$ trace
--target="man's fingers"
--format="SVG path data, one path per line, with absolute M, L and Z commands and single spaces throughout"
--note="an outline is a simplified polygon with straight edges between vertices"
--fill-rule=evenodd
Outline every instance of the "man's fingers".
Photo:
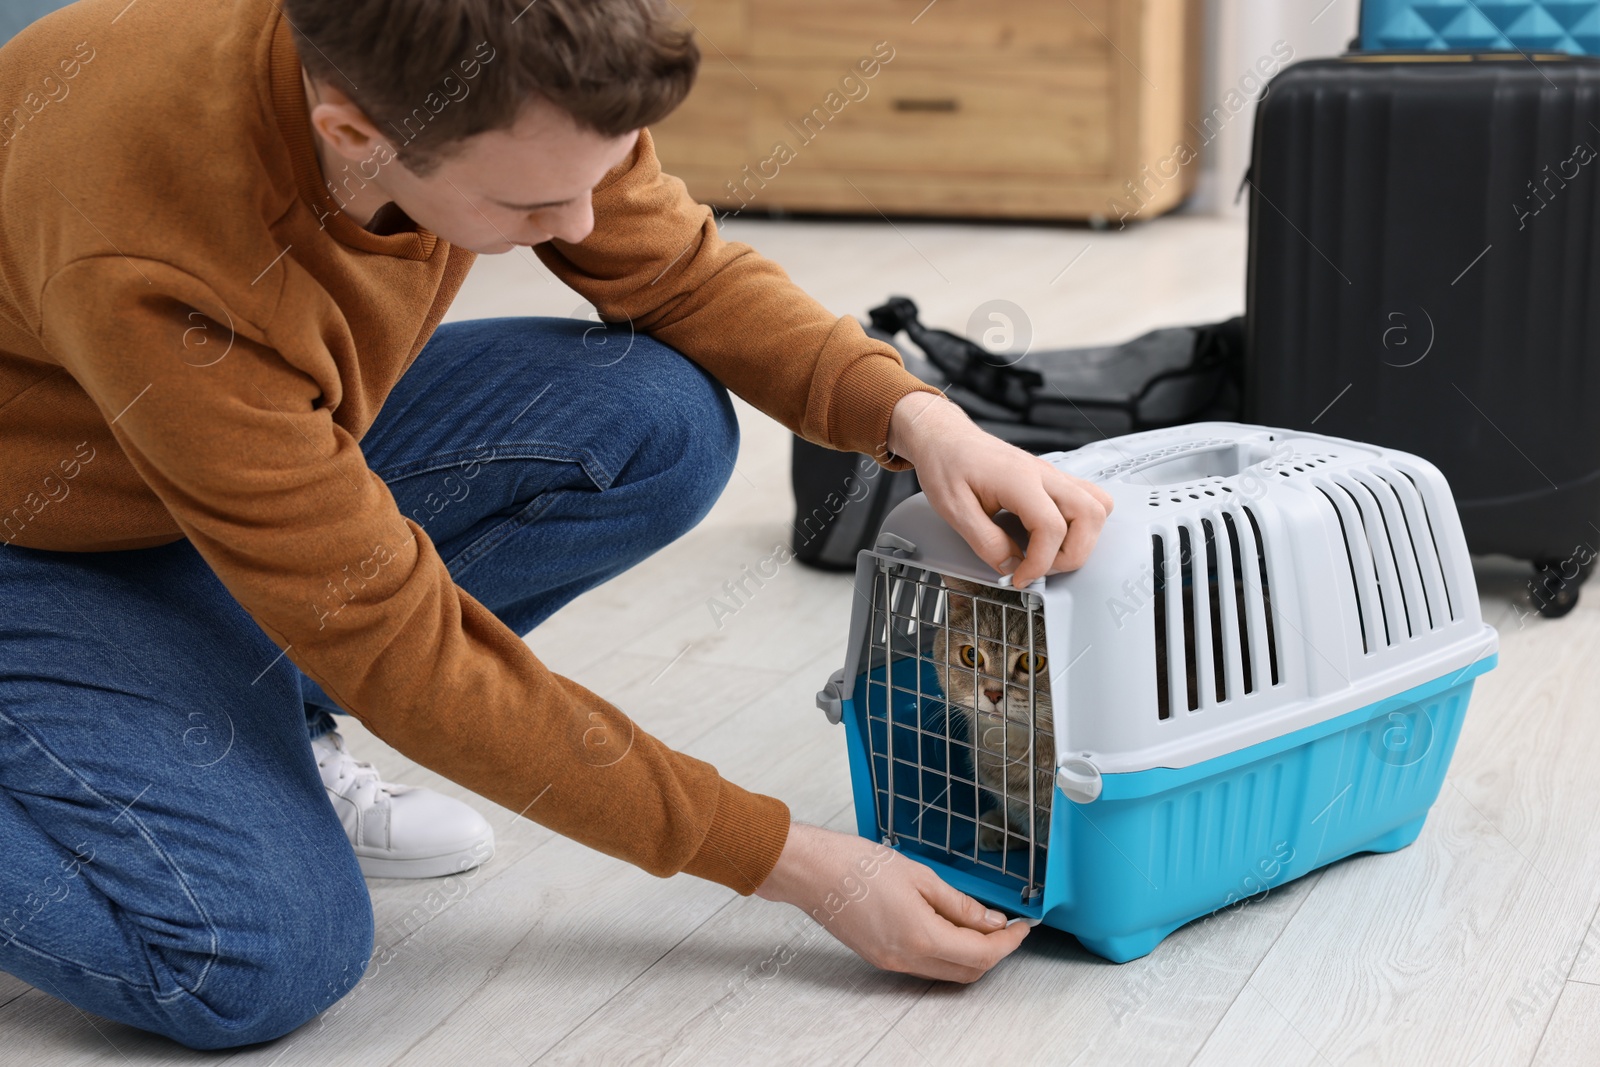
M 1023 562 L 1013 573 L 1013 586 L 1020 588 L 1044 576 L 1053 568 L 1069 531 L 1068 519 L 1057 501 L 1040 487 L 1030 492 L 1025 505 L 1013 509 L 1029 532 L 1029 545 Z
M 1075 570 L 1084 564 L 1097 541 L 1107 517 L 1107 510 L 1094 495 L 1085 492 L 1081 485 L 1062 483 L 1047 483 L 1047 491 L 1061 512 L 1071 520 L 1067 533 L 1053 565 L 1055 569 L 1068 571 Z
M 980 964 L 971 966 L 947 959 L 930 957 L 922 961 L 907 972 L 926 979 L 963 983 L 974 983 L 1019 946 L 1030 928 L 1020 923 L 1015 927 L 988 935 L 980 935 L 965 930 L 967 936 L 983 938 L 989 943 L 989 953 Z M 1017 930 L 1025 931 L 1021 935 L 1014 934 Z
M 1030 927 L 1022 923 L 987 934 L 940 924 L 944 931 L 934 952 L 913 966 L 916 972 L 927 977 L 950 981 L 971 981 L 985 973 L 1018 948 L 1031 931 Z
M 974 929 L 963 929 L 958 926 L 944 926 L 936 953 L 922 962 L 916 971 L 926 977 L 936 977 L 943 982 L 973 982 L 1014 952 L 1033 930 L 1026 922 L 1013 926 L 1004 926 L 993 933 L 982 934 Z
M 1016 564 L 1007 565 L 1008 560 L 1021 561 L 1024 553 L 1015 542 L 987 513 L 969 487 L 960 484 L 946 499 L 947 510 L 944 516 L 984 561 L 1001 573 L 1011 573 Z
M 954 925 L 984 932 L 1003 928 L 1007 918 L 1001 913 L 989 908 L 939 878 L 929 869 L 919 890 L 936 913 Z
M 1011 574 L 1014 586 L 1021 588 L 1051 573 L 1077 569 L 1086 561 L 1115 502 L 1102 487 L 1062 472 L 1040 459 L 1037 468 L 996 466 L 1010 475 L 989 485 L 963 477 L 949 480 L 925 478 L 924 486 L 940 513 L 986 563 L 1002 574 Z M 1016 515 L 1028 532 L 1028 546 L 1025 552 L 991 516 L 1002 508 Z M 1035 459 L 1018 450 L 1007 448 L 1023 460 Z M 1028 475 L 1037 470 L 1037 480 Z
M 1007 927 L 1004 915 L 994 911 L 940 879 L 930 871 L 919 887 L 924 898 L 940 919 L 937 945 L 932 953 L 939 961 L 956 969 L 969 969 L 978 972 L 968 979 L 948 974 L 943 980 L 971 981 L 1018 947 L 1030 929 L 1024 922 Z
M 1074 477 L 1068 476 L 1074 484 L 1085 490 L 1099 502 L 1108 516 L 1114 508 L 1114 499 L 1104 488 L 1093 482 Z
M 1054 482 L 1062 482 L 1083 490 L 1093 497 L 1109 516 L 1114 507 L 1114 500 L 1107 490 L 1096 483 L 1061 471 L 1047 461 L 1040 459 L 1039 463 L 1044 469 L 1044 479 L 1047 486 Z

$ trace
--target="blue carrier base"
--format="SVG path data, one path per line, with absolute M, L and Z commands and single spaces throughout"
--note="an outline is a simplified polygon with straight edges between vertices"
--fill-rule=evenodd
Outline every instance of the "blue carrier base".
M 1476 676 L 1496 665 L 1492 654 L 1454 673 L 1315 725 L 1184 768 L 1159 768 L 1102 777 L 1102 795 L 1090 804 L 1077 804 L 1056 790 L 1051 807 L 1050 846 L 1035 853 L 1035 874 L 1043 872 L 1042 892 L 1026 901 L 1027 856 L 1013 852 L 1003 872 L 958 854 L 972 851 L 973 823 L 955 813 L 974 810 L 969 763 L 945 774 L 943 701 L 900 690 L 915 687 L 897 662 L 893 706 L 899 780 L 894 807 L 895 848 L 933 868 L 945 881 L 987 904 L 1071 933 L 1091 952 L 1119 964 L 1147 955 L 1175 929 L 1358 852 L 1393 852 L 1415 841 L 1444 782 Z M 887 801 L 882 754 L 871 769 L 863 734 L 870 726 L 878 753 L 883 749 L 882 667 L 873 671 L 873 718 L 866 717 L 868 676 L 862 676 L 843 707 L 858 829 L 862 836 L 879 841 L 877 807 Z M 937 682 L 923 678 L 921 693 L 938 694 Z M 922 763 L 921 780 L 900 760 Z M 876 798 L 870 769 L 881 777 Z M 949 732 L 962 743 L 958 721 Z M 998 853 L 982 854 L 998 867 Z

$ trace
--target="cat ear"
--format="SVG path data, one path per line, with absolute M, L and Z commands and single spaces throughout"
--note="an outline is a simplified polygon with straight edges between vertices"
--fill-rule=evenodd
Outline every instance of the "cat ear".
M 979 591 L 981 587 L 969 582 L 943 575 L 944 584 L 951 594 L 947 599 L 950 621 L 970 627 L 975 603 L 971 596 Z

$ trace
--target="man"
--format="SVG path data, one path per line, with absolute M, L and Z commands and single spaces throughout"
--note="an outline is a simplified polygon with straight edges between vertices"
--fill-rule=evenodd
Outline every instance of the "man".
M 671 111 L 691 87 L 699 53 L 655 0 L 137 0 L 83 0 L 35 24 L 0 52 L 0 305 L 0 921 L 0 967 L 78 1006 L 207 1049 L 286 1034 L 348 991 L 371 953 L 372 913 L 360 873 L 423 876 L 470 868 L 493 849 L 488 824 L 455 800 L 387 784 L 344 752 L 327 712 L 350 712 L 407 755 L 528 818 L 663 877 L 682 871 L 811 911 L 872 852 L 868 841 L 791 823 L 786 805 L 723 780 L 709 764 L 669 750 L 583 686 L 547 672 L 517 635 L 695 525 L 729 476 L 738 438 L 725 385 L 809 439 L 917 469 L 931 500 L 984 558 L 1022 583 L 1082 563 L 1105 518 L 1105 495 L 982 433 L 849 319 L 834 319 L 746 246 L 722 242 L 709 213 L 659 170 L 646 127 Z M 829 921 L 830 932 L 874 964 L 936 978 L 973 981 L 1026 935 L 903 857 L 884 865 L 868 898 Z M 474 257 L 530 246 L 561 280 L 639 335 L 621 360 L 586 348 L 587 323 L 510 318 L 437 327 Z M 1031 531 L 1026 556 L 990 519 L 1004 507 Z

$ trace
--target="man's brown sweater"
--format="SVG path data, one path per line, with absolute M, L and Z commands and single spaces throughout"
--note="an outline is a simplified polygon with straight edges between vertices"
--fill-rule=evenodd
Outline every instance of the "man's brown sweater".
M 83 0 L 37 23 L 0 50 L 0 552 L 10 545 L 75 552 L 153 547 L 186 537 L 285 655 L 371 730 L 415 760 L 565 835 L 662 876 L 684 870 L 749 893 L 770 873 L 788 833 L 787 806 L 723 780 L 713 766 L 667 748 L 587 689 L 546 669 L 518 636 L 454 583 L 425 531 L 400 514 L 387 487 L 366 465 L 359 443 L 390 391 L 428 339 L 463 282 L 474 256 L 421 230 L 376 236 L 341 213 L 318 168 L 291 29 L 272 0 Z M 536 248 L 541 260 L 602 313 L 673 345 L 746 399 L 809 440 L 881 456 L 893 404 L 920 386 L 892 351 L 806 297 L 772 262 L 718 236 L 711 214 L 660 169 L 647 133 L 594 192 L 594 233 L 578 245 L 553 241 Z M 359 593 L 328 619 L 328 591 L 360 573 Z M 217 664 L 247 682 L 266 664 Z

